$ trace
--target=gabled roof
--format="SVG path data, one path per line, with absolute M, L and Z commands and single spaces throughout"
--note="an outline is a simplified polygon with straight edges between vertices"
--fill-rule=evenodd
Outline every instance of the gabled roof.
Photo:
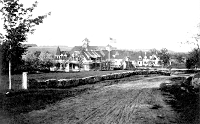
M 61 54 L 66 55 L 70 54 L 69 53 L 68 51 L 61 51 Z
M 143 57 L 141 58 L 143 59 L 145 55 L 145 52 L 141 51 L 136 51 L 120 50 L 111 50 L 110 53 L 110 59 L 124 59 L 125 57 L 129 57 L 131 61 L 132 60 L 137 60 L 135 61 L 139 60 L 139 56 Z M 95 50 L 99 47 L 95 46 L 89 46 L 89 50 L 88 51 L 84 51 L 82 54 L 88 61 L 90 58 L 94 58 L 101 57 L 103 61 L 104 60 L 107 60 L 109 55 L 109 54 L 108 50 L 102 49 L 104 50 Z M 71 50 L 71 54 L 75 52 L 76 51 L 81 51 L 82 49 L 82 47 L 80 46 L 76 46 Z M 146 52 L 146 55 L 148 59 L 149 59 L 152 54 L 150 53 L 152 52 Z
M 90 58 L 100 58 L 101 56 L 101 59 L 104 55 L 99 51 L 83 51 L 82 54 L 86 59 L 86 60 L 90 60 Z
M 69 52 L 67 51 L 61 51 L 59 47 L 57 47 L 56 54 L 57 56 L 64 55 L 68 55 Z
M 59 47 L 57 47 L 56 55 L 61 55 L 61 51 Z

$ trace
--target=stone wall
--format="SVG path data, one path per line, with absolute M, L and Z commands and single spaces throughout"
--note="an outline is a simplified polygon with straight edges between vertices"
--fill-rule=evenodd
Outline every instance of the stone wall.
M 75 87 L 81 85 L 87 84 L 91 84 L 102 81 L 106 80 L 110 80 L 123 78 L 135 75 L 143 75 L 156 74 L 170 76 L 170 74 L 169 72 L 159 71 L 130 71 L 126 72 L 118 73 L 113 73 L 105 75 L 97 76 L 92 76 L 81 78 L 63 79 L 56 80 L 56 79 L 41 80 L 31 79 L 28 80 L 28 87 L 29 89 L 40 88 L 64 88 Z

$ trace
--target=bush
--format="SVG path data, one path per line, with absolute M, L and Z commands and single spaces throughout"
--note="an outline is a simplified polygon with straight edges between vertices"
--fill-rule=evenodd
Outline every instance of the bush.
M 30 89 L 35 88 L 40 88 L 41 86 L 39 82 L 35 79 L 29 79 L 28 82 L 29 85 L 28 86 Z
M 193 59 L 187 59 L 186 62 L 186 66 L 185 64 L 186 68 L 190 69 L 193 68 L 194 68 L 195 65 L 193 61 L 191 60 Z
M 48 89 L 49 88 L 58 88 L 58 81 L 55 79 L 50 79 L 46 81 Z

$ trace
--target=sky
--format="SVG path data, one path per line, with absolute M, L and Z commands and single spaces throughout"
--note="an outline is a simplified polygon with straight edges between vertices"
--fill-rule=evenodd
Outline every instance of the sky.
M 120 49 L 150 49 L 154 48 L 158 49 L 165 48 L 179 52 L 186 52 L 191 50 L 193 46 L 186 44 L 181 44 L 181 42 L 194 41 L 192 37 L 200 31 L 197 27 L 198 23 L 200 23 L 200 0 L 56 0 L 38 0 L 38 7 L 34 11 L 34 16 L 41 15 L 51 12 L 51 15 L 44 20 L 44 23 L 37 26 L 34 34 L 28 36 L 28 43 L 33 43 L 39 46 L 48 46 L 57 45 L 55 46 L 63 45 L 72 47 L 74 46 L 83 45 L 82 41 L 87 37 L 90 41 L 90 45 L 105 46 L 109 44 Z M 27 7 L 31 5 L 35 0 L 20 0 Z M 110 43 L 110 38 L 116 39 L 116 43 Z

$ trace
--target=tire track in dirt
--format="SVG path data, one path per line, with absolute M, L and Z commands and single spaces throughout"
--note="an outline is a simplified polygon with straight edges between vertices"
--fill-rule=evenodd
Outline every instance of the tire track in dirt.
M 103 113 L 101 114 L 104 115 L 103 119 L 101 121 L 107 120 L 104 122 L 107 123 L 112 123 L 114 120 L 114 123 L 116 123 L 124 120 L 121 120 L 125 114 L 124 113 L 125 109 L 126 111 L 128 110 L 127 107 L 127 102 L 131 103 L 129 102 L 131 101 L 126 99 L 128 98 L 125 96 L 121 99 L 116 100 L 118 101 L 114 101 L 117 103 L 116 106 L 111 106 L 111 109 L 109 109 Z M 133 103 L 136 99 L 137 101 L 138 96 L 140 95 L 142 90 L 140 90 L 136 92 L 135 91 L 134 94 L 136 96 L 133 96 L 132 101 Z M 127 96 L 128 91 L 126 94 Z M 132 96 L 133 94 L 131 94 Z M 132 92 L 131 93 L 134 93 Z
M 140 97 L 143 92 L 142 88 L 141 90 L 133 91 L 128 91 L 121 93 L 123 94 L 117 94 L 121 96 L 120 97 L 118 96 L 113 99 L 108 100 L 108 101 L 96 108 L 94 112 L 92 112 L 86 117 L 81 119 L 78 123 L 123 123 L 127 121 L 130 117 L 131 113 L 134 113 L 138 107 L 137 106 L 139 103 L 141 97 Z
M 148 77 L 141 80 L 125 82 L 124 83 L 114 84 L 109 86 L 105 86 L 98 89 L 81 94 L 81 95 L 65 99 L 61 101 L 54 106 L 55 108 L 50 107 L 50 109 L 46 109 L 46 111 L 42 114 L 36 111 L 29 114 L 30 119 L 39 119 L 35 123 L 45 122 L 46 123 L 56 123 L 60 124 L 64 123 L 75 124 L 73 123 L 80 124 L 116 124 L 145 123 L 147 124 L 152 123 L 158 123 L 163 118 L 158 118 L 159 113 L 162 113 L 162 109 L 152 110 L 151 111 L 151 107 L 156 104 L 166 107 L 158 91 L 154 92 L 153 87 L 157 87 L 161 82 L 166 80 L 168 77 L 161 76 L 159 77 Z
M 144 83 L 145 86 L 142 88 L 141 86 L 140 89 L 136 89 L 130 88 L 133 90 L 129 90 L 123 93 L 126 95 L 120 94 L 118 93 L 119 96 L 112 99 L 106 102 L 107 103 L 109 103 L 109 107 L 107 107 L 107 109 L 103 111 L 101 111 L 104 107 L 105 103 L 101 105 L 96 109 L 95 114 L 91 113 L 88 118 L 83 119 L 78 123 L 109 123 L 107 124 L 114 123 L 131 123 L 135 122 L 138 118 L 137 116 L 137 112 L 142 108 L 140 107 L 148 108 L 152 106 L 153 104 L 157 104 L 157 102 L 159 102 L 153 94 L 151 94 L 151 90 L 145 89 L 144 88 L 148 87 L 148 85 L 146 86 L 146 83 Z M 158 78 L 149 78 L 145 80 L 142 81 L 146 82 L 150 79 L 150 81 L 154 81 L 155 83 L 155 80 L 159 79 L 158 81 L 160 81 L 160 79 Z M 155 120 L 156 116 L 152 116 Z M 151 100 L 149 101 L 149 96 Z M 147 103 L 149 102 L 153 102 L 151 103 Z M 115 89 L 118 90 L 120 89 Z M 121 96 L 123 97 L 118 97 Z M 97 121 L 92 121 L 95 120 Z
M 122 101 L 120 102 L 119 100 L 124 98 L 125 95 L 123 94 L 117 94 L 120 96 L 116 96 L 110 99 L 99 106 L 94 110 L 90 113 L 88 115 L 86 118 L 81 118 L 79 122 L 78 122 L 79 124 L 86 123 L 87 123 L 91 120 L 93 119 L 91 118 L 95 118 L 97 117 L 98 119 L 98 116 L 101 117 L 107 115 L 106 117 L 115 111 L 117 108 L 118 107 L 120 108 L 119 104 L 122 102 L 124 101 Z M 137 95 L 133 98 L 136 99 L 139 95 L 139 94 L 142 92 L 138 91 Z M 101 110 L 104 110 L 103 107 L 107 107 L 106 110 L 108 111 L 101 112 Z M 100 115 L 98 115 L 98 112 L 99 112 Z

